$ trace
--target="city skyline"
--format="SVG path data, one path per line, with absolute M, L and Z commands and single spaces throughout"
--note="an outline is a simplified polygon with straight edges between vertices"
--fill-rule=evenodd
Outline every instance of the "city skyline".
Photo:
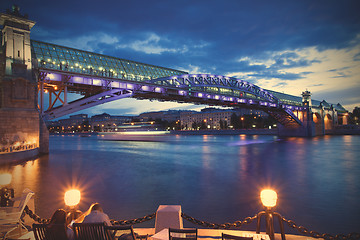
M 264 88 L 298 96 L 305 90 L 311 91 L 314 99 L 326 101 L 333 104 L 340 103 L 351 112 L 355 106 L 360 106 L 360 66 L 360 17 L 356 12 L 360 4 L 356 1 L 304 1 L 298 2 L 276 1 L 254 1 L 250 2 L 238 1 L 137 1 L 125 2 L 105 1 L 100 5 L 94 1 L 78 2 L 16 1 L 12 0 L 0 5 L 3 11 L 13 4 L 20 5 L 20 12 L 29 14 L 29 18 L 37 22 L 30 35 L 33 39 L 103 54 L 186 71 L 190 73 L 207 73 L 230 76 L 245 80 Z M 184 109 L 197 110 L 204 107 L 190 104 L 129 99 L 123 99 L 78 112 L 93 115 L 105 112 L 114 115 L 132 115 L 144 112 L 174 109 Z

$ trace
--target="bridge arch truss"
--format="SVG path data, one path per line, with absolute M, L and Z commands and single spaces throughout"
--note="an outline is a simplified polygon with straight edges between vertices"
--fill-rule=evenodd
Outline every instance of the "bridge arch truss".
M 248 82 L 230 77 L 218 75 L 204 74 L 185 74 L 183 75 L 167 77 L 159 78 L 147 82 L 149 82 L 169 87 L 182 88 L 180 89 L 188 90 L 191 94 L 191 91 L 202 91 L 210 93 L 218 93 L 216 94 L 244 97 L 243 94 L 247 94 L 247 98 L 248 97 L 256 99 L 261 99 L 272 103 L 279 104 L 279 100 L 273 95 L 267 91 L 255 85 Z
M 39 80 L 40 84 L 46 84 L 49 86 L 59 85 L 60 89 L 64 89 L 64 98 L 66 96 L 65 92 L 70 91 L 79 93 L 85 97 L 70 103 L 64 99 L 61 106 L 55 107 L 54 103 L 48 105 L 52 106 L 44 112 L 44 119 L 54 119 L 80 110 L 107 102 L 130 97 L 140 99 L 146 99 L 164 101 L 171 101 L 220 106 L 259 109 L 265 111 L 282 124 L 286 126 L 295 125 L 302 125 L 302 122 L 294 115 L 292 111 L 301 111 L 305 108 L 298 106 L 290 106 L 283 103 L 268 91 L 248 82 L 225 76 L 206 74 L 187 74 L 165 77 L 144 81 L 132 81 L 124 79 L 77 74 L 69 72 L 50 69 L 39 68 Z M 60 92 L 55 94 L 55 101 L 60 100 Z

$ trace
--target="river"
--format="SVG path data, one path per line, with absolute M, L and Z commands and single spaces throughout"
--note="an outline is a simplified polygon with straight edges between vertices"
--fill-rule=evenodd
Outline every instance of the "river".
M 297 224 L 318 232 L 334 234 L 360 232 L 360 136 L 329 136 L 310 138 L 288 138 L 282 139 L 276 136 L 244 135 L 225 136 L 219 135 L 201 135 L 197 136 L 173 135 L 164 142 L 112 141 L 104 141 L 101 136 L 58 135 L 50 137 L 50 154 L 18 165 L 2 167 L 1 171 L 11 172 L 13 176 L 12 186 L 18 195 L 26 186 L 35 192 L 36 214 L 48 219 L 57 208 L 64 208 L 63 192 L 72 187 L 81 189 L 82 198 L 79 208 L 84 211 L 92 202 L 100 202 L 110 217 L 117 220 L 137 218 L 155 212 L 160 204 L 180 204 L 183 212 L 198 219 L 217 223 L 233 222 L 255 214 L 263 209 L 259 197 L 260 190 L 267 187 L 273 188 L 278 194 L 278 203 L 275 210 Z M 154 225 L 154 220 L 137 227 Z M 256 229 L 254 223 L 245 229 Z M 193 225 L 184 220 L 185 227 Z M 290 228 L 286 227 L 286 232 L 293 232 Z

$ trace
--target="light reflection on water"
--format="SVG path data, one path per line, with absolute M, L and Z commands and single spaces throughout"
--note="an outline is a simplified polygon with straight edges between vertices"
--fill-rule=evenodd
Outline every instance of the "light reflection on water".
M 311 138 L 294 138 L 280 139 L 274 136 L 185 136 L 175 135 L 167 142 L 149 142 L 103 141 L 94 136 L 89 137 L 69 136 L 51 136 L 50 155 L 18 165 L 3 167 L 0 171 L 10 171 L 13 175 L 12 186 L 18 195 L 26 187 L 32 189 L 36 194 L 36 211 L 41 217 L 49 218 L 55 209 L 64 207 L 63 194 L 71 186 L 81 186 L 82 198 L 80 209 L 85 210 L 92 202 L 99 201 L 111 218 L 119 219 L 130 219 L 143 216 L 154 212 L 160 204 L 181 204 L 184 212 L 199 219 L 220 223 L 242 220 L 248 216 L 252 216 L 262 209 L 259 199 L 260 188 L 271 186 L 277 190 L 279 198 L 276 210 L 287 218 L 314 231 L 337 234 L 358 231 L 360 211 L 359 201 L 360 195 L 360 136 L 330 136 Z M 252 224 L 249 229 L 255 229 Z

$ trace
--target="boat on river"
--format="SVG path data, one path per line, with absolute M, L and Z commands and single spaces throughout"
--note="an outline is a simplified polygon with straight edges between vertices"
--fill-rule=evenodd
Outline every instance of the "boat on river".
M 132 141 L 153 142 L 160 142 L 169 141 L 170 139 L 170 131 L 124 131 L 120 132 L 102 132 L 98 134 L 98 138 L 101 140 L 114 141 Z

